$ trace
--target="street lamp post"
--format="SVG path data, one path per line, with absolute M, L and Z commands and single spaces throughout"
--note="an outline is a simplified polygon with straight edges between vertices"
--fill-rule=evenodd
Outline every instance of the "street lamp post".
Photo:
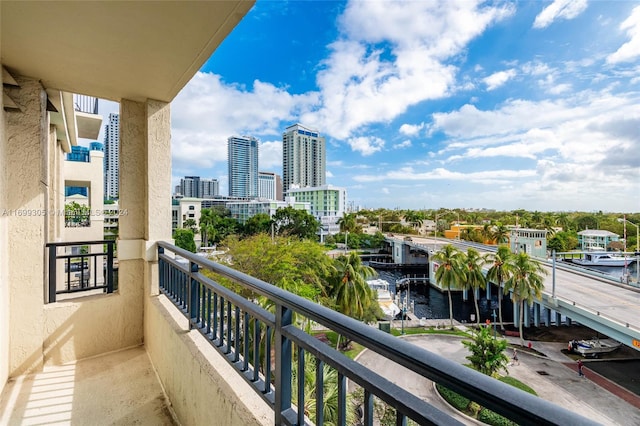
M 493 323 L 494 339 L 496 338 L 496 312 L 494 308 L 492 314 L 493 319 Z

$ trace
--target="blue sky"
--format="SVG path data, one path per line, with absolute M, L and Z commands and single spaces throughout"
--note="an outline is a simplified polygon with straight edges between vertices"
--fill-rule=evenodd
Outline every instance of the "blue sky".
M 327 140 L 327 183 L 347 188 L 349 202 L 364 208 L 490 208 L 502 210 L 589 211 L 639 212 L 640 208 L 640 2 L 570 0 L 542 1 L 401 1 L 379 0 L 351 1 L 258 1 L 172 104 L 172 147 L 174 184 L 184 174 L 219 179 L 222 194 L 228 193 L 226 139 L 232 135 L 251 135 L 260 139 L 260 170 L 282 173 L 282 131 L 295 122 L 319 130 Z M 102 114 L 114 106 L 106 103 Z

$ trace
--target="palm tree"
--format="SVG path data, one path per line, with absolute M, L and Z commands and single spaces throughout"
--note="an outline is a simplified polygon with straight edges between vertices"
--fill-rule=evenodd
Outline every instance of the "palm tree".
M 485 223 L 482 228 L 480 232 L 481 235 L 483 240 L 482 242 L 485 244 L 490 244 L 494 237 L 492 230 L 492 225 L 488 223 Z
M 498 297 L 499 319 L 501 330 L 504 330 L 502 315 L 502 293 L 501 288 L 503 283 L 511 277 L 511 264 L 510 260 L 513 255 L 508 246 L 504 245 L 498 247 L 497 253 L 492 253 L 487 256 L 488 259 L 492 264 L 487 273 L 487 280 L 488 280 L 494 283 L 498 286 Z
M 440 251 L 436 252 L 433 258 L 435 262 L 439 264 L 435 274 L 436 281 L 447 288 L 449 303 L 450 323 L 452 329 L 453 327 L 453 309 L 451 293 L 451 289 L 457 289 L 464 278 L 464 272 L 462 262 L 462 253 L 452 245 L 450 244 L 443 247 Z
M 514 304 L 518 303 L 520 316 L 518 320 L 521 345 L 524 346 L 523 332 L 522 327 L 524 315 L 524 305 L 529 306 L 533 303 L 534 299 L 540 299 L 542 295 L 542 289 L 544 288 L 543 277 L 547 273 L 537 261 L 532 260 L 528 254 L 522 252 L 511 258 L 512 275 L 505 283 L 505 291 L 511 291 L 511 298 Z
M 318 417 L 316 411 L 316 394 L 318 387 L 316 381 L 316 366 L 317 362 L 316 358 L 305 352 L 304 357 L 304 405 L 300 405 L 298 399 L 298 387 L 300 383 L 297 367 L 292 369 L 292 403 L 300 409 L 304 410 L 306 416 L 315 424 Z M 338 371 L 326 364 L 322 364 L 323 390 L 323 412 L 324 424 L 334 425 L 338 424 L 338 407 L 339 403 L 338 386 Z M 353 395 L 348 392 L 346 404 L 347 408 L 346 413 L 346 424 L 356 424 L 356 413 L 354 409 Z
M 201 214 L 199 222 L 202 240 L 202 245 L 208 246 L 209 241 L 213 239 L 213 235 L 215 232 L 215 222 L 216 216 L 212 210 L 207 208 L 201 210 Z
M 499 223 L 494 226 L 493 231 L 493 239 L 498 245 L 500 244 L 507 243 L 509 240 L 509 235 L 510 233 L 508 228 L 501 223 Z
M 341 256 L 337 259 L 336 270 L 337 271 L 332 294 L 334 298 L 336 308 L 339 312 L 359 320 L 363 320 L 367 309 L 371 304 L 376 302 L 376 297 L 375 292 L 368 286 L 367 279 L 375 277 L 378 273 L 372 268 L 362 264 L 360 257 L 356 252 L 351 252 L 346 256 Z M 337 346 L 339 346 L 340 337 L 339 337 Z
M 486 279 L 482 271 L 483 266 L 487 261 L 478 251 L 472 248 L 468 248 L 466 255 L 461 256 L 464 266 L 464 278 L 462 282 L 462 288 L 467 289 L 472 291 L 476 313 L 476 319 L 478 326 L 480 323 L 480 318 L 478 302 L 476 296 L 476 290 L 486 288 Z

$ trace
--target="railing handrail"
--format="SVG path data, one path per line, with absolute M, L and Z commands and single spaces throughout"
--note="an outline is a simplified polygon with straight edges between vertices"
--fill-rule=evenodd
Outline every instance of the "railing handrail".
M 192 263 L 224 276 L 267 298 L 275 303 L 300 314 L 324 326 L 425 377 L 443 385 L 467 397 L 492 410 L 522 424 L 597 424 L 591 420 L 537 397 L 515 388 L 469 368 L 397 338 L 337 312 L 279 288 L 256 278 L 187 251 L 166 242 L 159 241 L 158 246 L 171 251 Z
M 91 241 L 86 241 L 64 242 L 54 242 L 46 243 L 45 246 L 48 247 L 54 246 L 58 247 L 67 246 L 77 246 L 86 245 L 109 244 L 115 244 L 115 240 L 93 240 Z
M 45 246 L 48 256 L 48 287 L 46 303 L 52 303 L 56 302 L 56 295 L 66 293 L 74 293 L 101 289 L 107 293 L 113 293 L 114 289 L 114 253 L 115 241 L 111 240 L 94 240 L 90 241 L 60 242 L 54 242 L 46 243 Z M 106 251 L 90 253 L 70 254 L 57 254 L 58 247 L 81 246 L 91 246 L 93 245 L 107 245 Z M 80 269 L 80 288 L 71 288 L 71 259 L 80 258 L 83 265 Z M 66 282 L 67 286 L 64 290 L 58 290 L 57 275 L 57 261 L 61 259 L 67 260 L 65 274 L 67 278 Z M 106 256 L 106 269 L 104 273 L 105 284 L 98 285 L 98 270 L 97 259 L 102 256 Z M 93 285 L 89 285 L 91 282 L 91 274 L 87 275 L 86 279 L 88 284 L 85 286 L 84 265 L 86 258 L 93 258 Z

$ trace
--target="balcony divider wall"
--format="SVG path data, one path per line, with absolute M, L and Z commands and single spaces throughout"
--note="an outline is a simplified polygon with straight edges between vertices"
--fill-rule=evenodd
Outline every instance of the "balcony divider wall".
M 8 215 L 0 214 L 0 393 L 2 392 L 9 375 L 9 295 L 8 272 Z M 6 171 L 8 167 L 7 150 L 7 142 L 5 138 L 5 123 L 4 96 L 0 96 L 0 209 L 3 213 L 6 208 L 6 196 L 7 178 Z M 4 91 L 2 65 L 0 62 L 0 86 Z

